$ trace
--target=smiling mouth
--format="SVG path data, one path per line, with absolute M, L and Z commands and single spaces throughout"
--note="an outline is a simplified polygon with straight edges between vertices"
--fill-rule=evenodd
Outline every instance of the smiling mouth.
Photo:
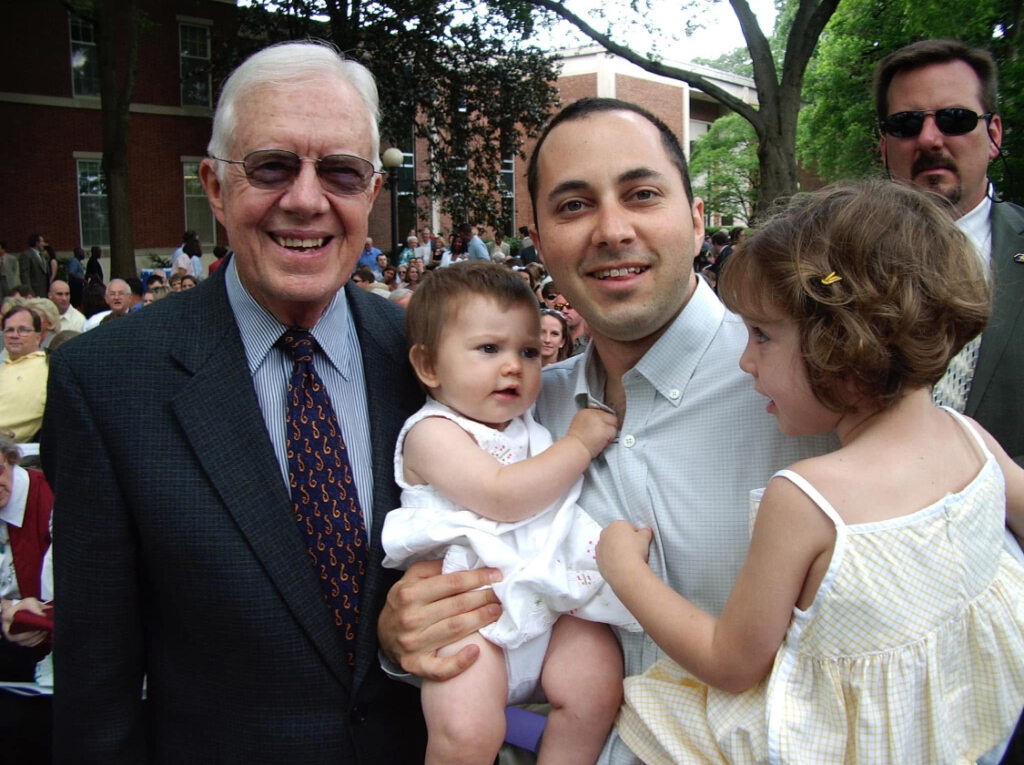
M 594 272 L 592 276 L 600 280 L 623 277 L 642 273 L 649 269 L 647 267 L 630 266 L 632 267 L 625 267 L 608 269 Z
M 271 233 L 270 236 L 276 243 L 284 248 L 300 252 L 304 252 L 316 250 L 325 246 L 333 237 L 311 238 L 281 237 Z

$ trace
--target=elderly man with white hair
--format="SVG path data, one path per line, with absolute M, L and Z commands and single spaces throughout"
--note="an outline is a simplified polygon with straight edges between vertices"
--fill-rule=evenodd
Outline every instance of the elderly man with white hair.
M 393 470 L 394 443 L 402 423 L 422 399 L 406 362 L 401 309 L 347 283 L 366 240 L 370 209 L 380 189 L 377 89 L 370 71 L 325 45 L 307 42 L 275 45 L 248 58 L 225 83 L 214 117 L 213 135 L 199 173 L 215 216 L 227 232 L 234 257 L 202 283 L 61 347 L 52 355 L 51 396 L 42 438 L 43 463 L 55 492 L 56 586 L 63 600 L 56 617 L 55 760 L 88 762 L 409 763 L 423 760 L 425 733 L 416 689 L 387 679 L 377 664 L 376 618 L 395 573 L 382 569 L 379 536 L 384 517 L 399 501 Z

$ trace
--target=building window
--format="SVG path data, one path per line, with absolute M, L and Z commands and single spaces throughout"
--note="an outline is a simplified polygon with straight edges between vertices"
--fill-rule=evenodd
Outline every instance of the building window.
M 107 186 L 100 159 L 77 159 L 78 193 L 82 246 L 87 248 L 95 245 L 110 246 Z
M 515 155 L 502 160 L 500 183 L 502 210 L 501 226 L 505 236 L 511 236 L 515 235 L 514 227 L 515 209 Z
M 215 220 L 199 177 L 199 161 L 183 161 L 183 177 L 185 212 L 185 230 L 195 230 L 199 235 L 200 241 L 205 244 L 213 244 L 216 240 Z
M 71 43 L 70 60 L 72 77 L 73 95 L 77 97 L 100 97 L 100 89 L 99 66 L 93 24 L 74 16 L 70 16 L 70 37 Z
M 181 100 L 183 106 L 192 106 L 211 107 L 210 50 L 210 32 L 207 26 L 184 23 L 179 23 L 180 55 Z

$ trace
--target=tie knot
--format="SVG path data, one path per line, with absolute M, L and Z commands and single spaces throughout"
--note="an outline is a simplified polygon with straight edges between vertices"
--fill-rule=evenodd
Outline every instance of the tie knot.
M 277 343 L 280 347 L 291 355 L 294 361 L 311 361 L 316 342 L 309 331 L 301 329 L 287 329 L 280 337 Z

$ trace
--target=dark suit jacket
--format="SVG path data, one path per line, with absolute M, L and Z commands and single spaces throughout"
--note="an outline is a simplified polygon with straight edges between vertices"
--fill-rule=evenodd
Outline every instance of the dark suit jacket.
M 29 284 L 34 297 L 46 297 L 49 290 L 49 274 L 47 270 L 47 262 L 45 256 L 40 253 L 38 255 L 30 248 L 23 251 L 19 258 L 20 277 L 23 284 Z M 8 285 L 12 288 L 18 285 Z
M 992 238 L 991 262 L 993 271 L 994 299 L 990 322 L 983 335 L 974 376 L 965 411 L 980 422 L 1018 463 L 1024 466 L 1024 262 L 1017 262 L 1013 256 L 1018 255 L 1024 261 L 1024 208 L 1004 202 L 994 204 L 991 216 Z
M 374 505 L 369 572 L 364 584 L 355 669 L 351 672 L 291 511 L 291 504 L 261 416 L 221 270 L 200 285 L 72 340 L 52 355 L 42 450 L 44 467 L 55 491 L 55 575 L 61 606 L 56 629 L 55 741 L 57 762 L 276 763 L 421 763 L 426 739 L 417 690 L 386 678 L 377 665 L 376 619 L 396 572 L 382 570 L 379 540 L 385 513 L 398 505 L 399 493 L 393 481 L 393 449 L 402 422 L 423 400 L 406 361 L 401 310 L 356 288 L 346 290 L 362 347 L 373 449 Z M 148 677 L 148 702 L 139 704 L 142 675 Z

